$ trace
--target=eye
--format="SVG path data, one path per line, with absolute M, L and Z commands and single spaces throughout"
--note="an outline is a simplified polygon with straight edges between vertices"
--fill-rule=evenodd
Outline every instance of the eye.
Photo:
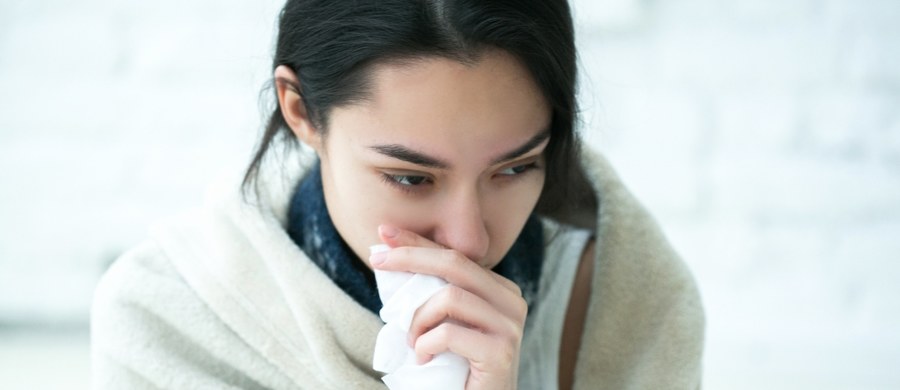
M 406 186 L 417 186 L 423 184 L 428 179 L 424 176 L 404 175 L 389 175 L 385 174 L 386 178 L 395 183 L 399 185 Z
M 537 167 L 535 163 L 528 163 L 530 164 L 525 164 L 511 167 L 504 169 L 498 172 L 499 175 L 506 176 L 516 176 L 526 172 Z
M 408 194 L 418 194 L 426 190 L 428 185 L 433 183 L 433 181 L 429 176 L 419 175 L 412 175 L 394 174 L 383 172 L 381 175 L 382 181 L 392 188 L 396 189 Z

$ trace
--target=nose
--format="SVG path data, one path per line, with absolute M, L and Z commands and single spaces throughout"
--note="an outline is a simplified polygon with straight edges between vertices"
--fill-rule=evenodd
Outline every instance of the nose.
M 434 234 L 434 240 L 439 244 L 457 251 L 479 264 L 484 264 L 486 259 L 490 240 L 480 199 L 476 190 L 471 190 L 453 197 L 442 206 L 441 219 L 437 224 Z

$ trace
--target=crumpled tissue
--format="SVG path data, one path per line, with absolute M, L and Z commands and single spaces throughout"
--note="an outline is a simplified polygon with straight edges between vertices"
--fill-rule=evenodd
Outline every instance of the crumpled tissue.
M 385 324 L 377 336 L 374 352 L 373 369 L 388 374 L 381 379 L 392 390 L 420 389 L 455 390 L 464 389 L 469 372 L 469 362 L 464 358 L 451 352 L 445 352 L 434 356 L 432 360 L 422 365 L 417 364 L 414 349 L 407 345 L 407 336 L 415 311 L 434 294 L 448 284 L 444 279 L 430 275 L 374 270 L 378 291 L 383 304 L 380 315 Z M 375 245 L 369 248 L 372 254 L 389 250 L 388 245 Z

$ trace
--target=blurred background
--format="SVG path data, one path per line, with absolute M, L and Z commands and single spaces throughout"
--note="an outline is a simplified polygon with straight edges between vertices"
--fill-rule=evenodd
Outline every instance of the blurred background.
M 575 0 L 582 70 L 581 87 L 584 138 L 610 158 L 628 185 L 652 211 L 696 275 L 706 307 L 708 323 L 704 380 L 709 389 L 900 389 L 900 141 L 900 2 L 889 0 Z M 89 308 L 94 285 L 111 260 L 143 239 L 150 222 L 199 204 L 205 184 L 217 173 L 244 168 L 269 104 L 265 99 L 276 15 L 283 1 L 120 1 L 0 0 L 0 389 L 89 388 Z

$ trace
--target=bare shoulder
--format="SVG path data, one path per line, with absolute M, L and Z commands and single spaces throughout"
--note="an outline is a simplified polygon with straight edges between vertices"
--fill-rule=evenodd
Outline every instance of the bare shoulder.
M 573 284 L 565 319 L 561 343 L 559 365 L 559 389 L 564 390 L 572 389 L 574 382 L 574 373 L 590 297 L 593 271 L 594 245 L 594 239 L 589 239 L 582 253 Z

